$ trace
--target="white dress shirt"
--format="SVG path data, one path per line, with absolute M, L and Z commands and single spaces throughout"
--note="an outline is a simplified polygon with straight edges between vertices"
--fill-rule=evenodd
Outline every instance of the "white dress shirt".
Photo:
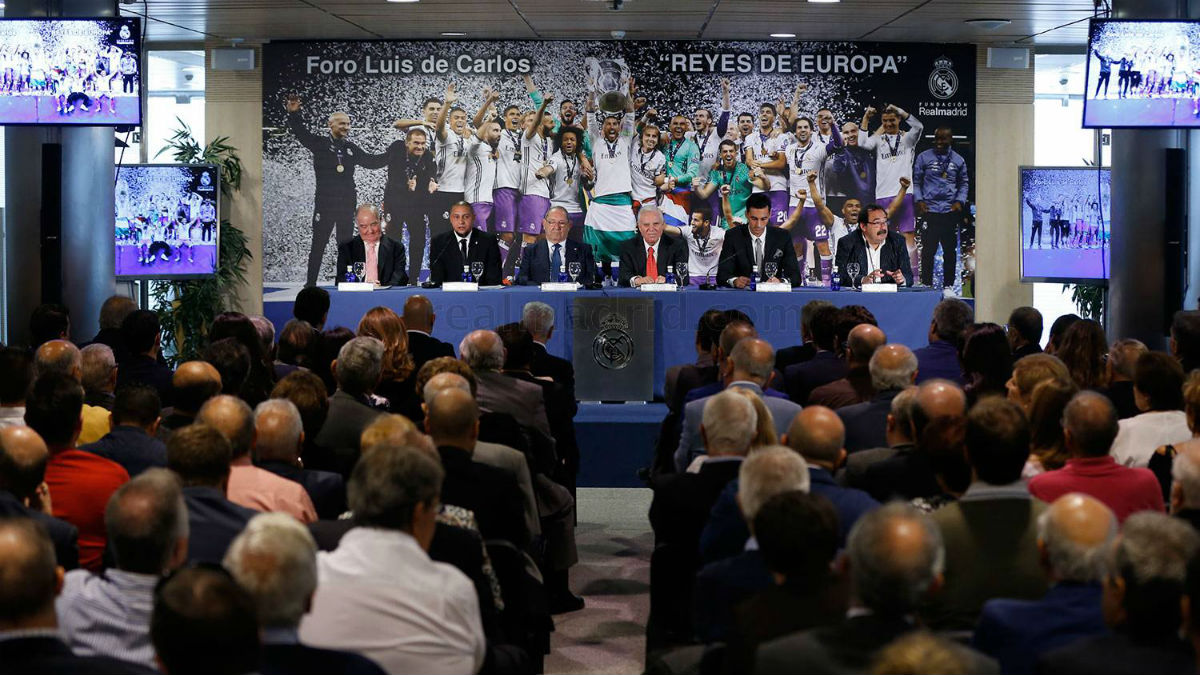
M 304 617 L 300 629 L 300 641 L 310 646 L 350 650 L 374 660 L 389 673 L 419 673 L 433 675 L 474 675 L 483 664 L 486 646 L 475 588 L 469 578 L 453 566 L 431 560 L 413 537 L 401 531 L 356 527 L 345 534 L 335 551 L 318 553 L 318 585 L 311 612 Z
M 1150 459 L 1157 448 L 1167 444 L 1181 443 L 1192 438 L 1192 433 L 1187 424 L 1186 414 L 1182 411 L 1156 411 L 1148 412 L 1119 421 L 1119 431 L 1110 451 L 1117 463 L 1124 466 L 1146 468 Z
M 882 241 L 878 246 L 873 246 L 870 242 L 866 242 L 866 246 L 867 264 L 868 270 L 866 270 L 867 274 L 881 269 L 880 264 L 881 250 L 883 243 Z
M 113 657 L 136 663 L 151 669 L 157 669 L 154 649 L 150 639 L 149 627 L 154 601 L 154 589 L 159 580 L 157 576 L 132 573 L 109 568 L 101 576 L 86 570 L 72 570 L 65 575 L 62 591 L 55 603 L 61 637 L 76 655 Z

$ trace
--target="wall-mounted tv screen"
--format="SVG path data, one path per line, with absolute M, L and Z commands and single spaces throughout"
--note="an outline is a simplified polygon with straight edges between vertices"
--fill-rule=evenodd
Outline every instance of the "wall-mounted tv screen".
M 1110 200 L 1111 170 L 1107 168 L 1081 167 L 1019 167 L 1020 198 L 1021 268 L 1023 281 L 1050 282 L 1076 282 L 1108 279 L 1110 270 Z
M 142 84 L 141 24 L 139 18 L 99 18 L 95 19 L 0 19 L 0 125 L 141 125 L 140 93 Z
M 1089 128 L 1200 127 L 1200 21 L 1112 20 L 1093 20 L 1090 25 L 1083 126 Z
M 219 222 L 219 170 L 213 165 L 129 165 L 118 168 L 115 191 L 115 271 L 118 278 L 174 279 L 200 277 L 215 274 L 218 258 Z

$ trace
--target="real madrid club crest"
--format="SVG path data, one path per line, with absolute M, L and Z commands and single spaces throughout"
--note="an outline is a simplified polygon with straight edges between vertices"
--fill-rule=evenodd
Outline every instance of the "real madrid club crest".
M 628 366 L 632 361 L 634 354 L 634 343 L 629 331 L 629 323 L 625 318 L 616 313 L 608 313 L 601 318 L 600 325 L 600 330 L 594 339 L 592 345 L 592 350 L 594 361 L 603 368 L 611 370 L 619 370 Z
M 953 62 L 944 56 L 935 60 L 933 72 L 929 76 L 928 83 L 931 94 L 937 98 L 943 100 L 951 98 L 957 92 L 959 84 L 958 78 L 953 69 Z

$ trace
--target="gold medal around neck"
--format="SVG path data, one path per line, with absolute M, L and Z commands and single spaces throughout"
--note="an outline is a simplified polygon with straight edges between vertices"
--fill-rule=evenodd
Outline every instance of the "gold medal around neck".
M 863 171 L 859 173 L 860 178 L 865 180 L 867 177 L 867 171 Z
M 342 173 L 345 171 L 345 167 L 341 164 L 337 165 L 336 170 L 338 173 Z

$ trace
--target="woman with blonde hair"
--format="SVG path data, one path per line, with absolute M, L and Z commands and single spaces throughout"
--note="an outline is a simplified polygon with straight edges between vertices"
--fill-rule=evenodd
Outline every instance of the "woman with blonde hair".
M 361 337 L 375 337 L 384 343 L 384 356 L 380 382 L 373 392 L 377 395 L 388 400 L 388 411 L 414 419 L 420 419 L 420 401 L 415 392 L 413 381 L 416 375 L 413 358 L 409 351 L 406 325 L 401 317 L 388 307 L 378 306 L 366 311 L 357 328 L 357 335 Z
M 739 387 L 734 387 L 729 390 L 746 397 L 754 407 L 757 415 L 757 421 L 755 435 L 750 444 L 750 451 L 760 448 L 779 444 L 774 421 L 771 413 L 761 398 L 752 390 Z

